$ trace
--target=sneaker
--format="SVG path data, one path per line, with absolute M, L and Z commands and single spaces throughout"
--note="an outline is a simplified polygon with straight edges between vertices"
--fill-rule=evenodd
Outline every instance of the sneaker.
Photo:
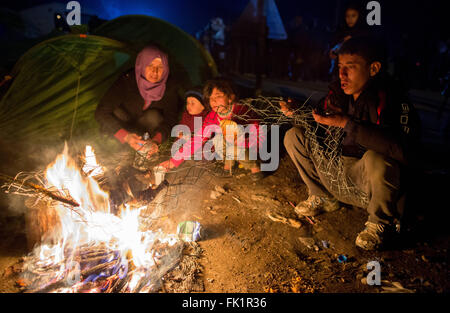
M 298 216 L 314 216 L 319 214 L 323 212 L 330 212 L 335 211 L 339 209 L 339 202 L 335 199 L 331 199 L 314 195 L 310 195 L 307 199 L 299 203 L 294 209 Z
M 377 249 L 382 245 L 386 232 L 386 225 L 377 223 L 373 223 L 368 221 L 365 224 L 365 229 L 359 233 L 356 239 L 355 244 L 359 247 L 365 250 L 373 250 Z

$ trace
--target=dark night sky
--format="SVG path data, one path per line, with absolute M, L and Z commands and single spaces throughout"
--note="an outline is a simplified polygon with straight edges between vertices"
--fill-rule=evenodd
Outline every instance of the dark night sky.
M 121 15 L 130 14 L 143 14 L 155 16 L 168 21 L 193 34 L 205 26 L 210 18 L 217 16 L 222 17 L 227 25 L 236 20 L 250 0 L 106 0 L 79 0 L 82 10 L 106 19 L 111 19 Z M 380 0 L 382 12 L 382 29 L 388 31 L 390 35 L 414 31 L 420 36 L 424 36 L 424 32 L 430 32 L 429 35 L 434 36 L 445 31 L 448 37 L 448 29 L 446 1 L 410 0 L 393 1 L 389 0 Z M 286 28 L 290 20 L 297 15 L 302 15 L 307 22 L 316 17 L 321 24 L 334 25 L 337 6 L 344 7 L 347 1 L 343 0 L 275 0 Z M 2 1 L 0 6 L 18 10 L 49 2 L 69 3 L 69 0 L 20 0 L 18 1 Z M 359 1 L 364 4 L 369 1 Z

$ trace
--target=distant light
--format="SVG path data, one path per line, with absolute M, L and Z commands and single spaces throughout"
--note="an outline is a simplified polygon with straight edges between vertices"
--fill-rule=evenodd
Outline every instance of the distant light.
M 57 17 L 57 19 L 61 19 L 61 15 L 58 14 Z

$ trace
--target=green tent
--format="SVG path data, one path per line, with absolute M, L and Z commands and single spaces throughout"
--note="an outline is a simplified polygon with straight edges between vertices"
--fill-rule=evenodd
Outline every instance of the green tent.
M 121 73 L 133 67 L 136 55 L 148 42 L 153 42 L 168 52 L 171 69 L 171 75 L 175 75 L 181 83 L 180 93 L 189 86 L 203 83 L 207 79 L 217 74 L 215 65 L 211 57 L 196 40 L 180 29 L 162 20 L 146 16 L 124 16 L 108 22 L 94 31 L 92 35 L 64 35 L 41 42 L 26 52 L 15 65 L 11 74 L 14 80 L 0 102 L 0 137 L 1 141 L 45 143 L 59 142 L 77 136 L 98 134 L 98 126 L 94 118 L 94 112 L 101 98 Z

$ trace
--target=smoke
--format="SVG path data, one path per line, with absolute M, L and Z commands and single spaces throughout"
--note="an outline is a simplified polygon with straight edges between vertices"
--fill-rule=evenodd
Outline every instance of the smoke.
M 18 173 L 30 173 L 30 174 L 42 172 L 46 169 L 47 165 L 54 161 L 57 155 L 63 152 L 64 142 L 53 143 L 52 145 L 46 145 L 33 142 L 24 141 L 20 142 L 13 142 L 9 140 L 0 139 L 0 152 L 1 158 L 0 165 L 0 173 L 14 178 Z M 0 218 L 5 218 L 9 216 L 20 216 L 25 214 L 27 210 L 25 203 L 27 197 L 9 193 L 5 193 L 6 189 L 2 187 L 0 191 Z M 5 186 L 7 182 L 0 180 L 0 186 Z
M 4 195 L 2 194 L 1 200 L 0 200 L 2 204 L 1 206 L 6 208 L 6 212 L 2 213 L 8 216 L 17 216 L 22 215 L 26 213 L 26 208 L 25 204 L 24 197 L 17 195 Z

